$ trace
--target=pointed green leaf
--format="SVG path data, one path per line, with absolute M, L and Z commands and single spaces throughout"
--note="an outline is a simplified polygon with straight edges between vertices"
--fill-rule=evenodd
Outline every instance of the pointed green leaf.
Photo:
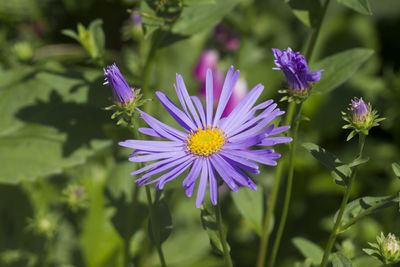
M 304 238 L 297 237 L 292 239 L 292 242 L 295 246 L 302 254 L 306 259 L 311 259 L 312 263 L 316 265 L 321 263 L 323 255 L 323 251 L 319 246 L 312 242 Z
M 351 260 L 349 259 L 341 253 L 340 252 L 332 254 L 332 263 L 333 267 L 353 267 Z
M 186 36 L 194 34 L 201 31 L 206 30 L 212 27 L 218 23 L 225 15 L 229 14 L 232 10 L 241 0 L 218 0 L 213 3 L 211 2 L 207 4 L 188 6 L 184 8 L 177 22 L 173 25 L 172 30 L 173 33 Z
M 356 48 L 347 50 L 328 57 L 323 59 L 317 63 L 311 64 L 311 69 L 314 70 L 324 69 L 321 80 L 314 85 L 315 90 L 322 92 L 327 92 L 336 88 L 348 80 L 361 66 L 365 62 L 370 58 L 374 51 L 370 49 L 360 48 Z
M 62 29 L 62 34 L 67 36 L 79 42 L 80 42 L 79 36 L 78 36 L 76 32 L 70 29 L 64 29 L 63 31 Z
M 237 192 L 232 192 L 231 195 L 234 202 L 239 211 L 242 215 L 249 223 L 257 233 L 257 234 L 262 235 L 262 226 L 263 204 L 263 192 L 262 187 L 258 187 L 257 191 L 254 191 L 247 187 L 243 188 Z
M 167 240 L 172 231 L 172 218 L 168 207 L 164 199 L 159 199 L 161 200 L 156 200 L 153 205 L 155 215 L 156 225 L 157 226 L 155 230 L 159 232 L 156 233 L 155 234 L 159 236 L 159 239 L 161 243 L 162 243 Z M 155 242 L 152 231 L 152 223 L 150 219 L 149 218 L 148 228 L 148 232 L 149 236 L 153 243 Z
M 347 165 L 351 168 L 365 163 L 369 161 L 369 157 L 367 158 L 358 158 L 360 157 L 356 158 L 356 159 Z
M 338 2 L 362 14 L 367 15 L 372 15 L 372 13 L 369 2 L 368 0 L 337 0 Z
M 286 0 L 286 2 L 291 8 L 294 15 L 303 23 L 307 26 L 310 27 L 315 27 L 318 22 L 322 9 L 322 8 L 321 4 L 319 0 Z
M 351 174 L 351 169 L 347 165 L 343 163 L 334 155 L 328 152 L 324 149 L 315 144 L 309 143 L 304 143 L 303 146 L 306 149 L 319 161 L 324 165 L 331 171 L 331 175 L 333 178 L 336 184 L 344 186 L 347 180 Z
M 400 165 L 397 163 L 392 163 L 392 167 L 393 171 L 398 178 L 400 178 Z
M 395 194 L 394 196 L 374 197 L 368 197 L 370 196 L 359 198 L 348 203 L 345 208 L 339 229 L 340 232 L 345 230 L 358 220 L 365 216 L 377 211 L 387 208 L 395 204 L 399 201 Z M 335 221 L 338 213 L 337 211 L 333 220 Z
M 214 211 L 215 208 L 211 205 L 203 204 L 202 208 L 201 209 L 201 220 L 203 228 L 204 229 L 206 230 L 210 240 L 211 245 L 215 251 L 223 255 L 223 249 L 219 231 L 218 230 L 218 229 L 215 212 Z

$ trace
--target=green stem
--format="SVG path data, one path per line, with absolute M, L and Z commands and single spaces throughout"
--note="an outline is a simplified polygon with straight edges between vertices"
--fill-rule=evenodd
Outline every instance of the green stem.
M 130 252 L 129 254 L 130 239 L 134 232 L 134 217 L 137 206 L 138 193 L 139 189 L 139 188 L 135 182 L 132 187 L 132 198 L 128 214 L 128 221 L 127 226 L 124 246 L 125 258 L 125 264 L 123 264 L 127 267 L 131 266 L 130 263 Z
M 296 147 L 297 135 L 301 119 L 301 115 L 302 103 L 299 103 L 299 110 L 295 121 L 295 125 L 293 133 L 293 140 L 291 144 L 290 154 L 289 159 L 289 168 L 288 179 L 286 188 L 285 199 L 282 213 L 280 223 L 278 229 L 277 235 L 275 239 L 273 247 L 269 261 L 267 265 L 272 267 L 274 266 L 281 239 L 285 226 L 288 212 L 290 204 L 292 190 L 294 171 L 294 158 Z
M 151 230 L 156 249 L 159 257 L 160 263 L 162 267 L 166 267 L 165 259 L 163 254 L 159 232 L 157 229 L 158 225 L 157 221 L 155 217 L 155 213 L 153 204 L 151 194 L 149 187 L 146 186 L 146 194 L 149 206 L 150 219 L 151 225 Z
M 375 210 L 394 200 L 398 198 L 398 194 L 396 194 L 394 195 L 389 197 L 385 200 L 376 205 L 369 208 L 364 211 L 357 216 L 352 219 L 347 223 L 340 227 L 339 227 L 337 232 L 339 233 L 345 230 L 349 227 L 355 223 L 360 219 L 366 216 Z
M 326 13 L 328 7 L 330 2 L 330 0 L 326 0 L 323 5 L 321 14 L 315 28 L 314 28 L 310 39 L 309 44 L 305 53 L 305 57 L 308 61 L 310 63 L 316 43 L 316 42 L 318 38 L 321 26 Z
M 335 241 L 342 218 L 351 193 L 351 191 L 355 178 L 358 166 L 355 166 L 352 171 L 352 175 L 349 179 L 348 185 L 346 186 L 341 205 L 335 223 L 324 252 L 323 258 L 321 262 L 321 267 L 325 267 L 328 261 L 330 254 L 332 248 Z M 359 148 L 358 157 L 362 158 L 362 154 L 365 142 L 365 135 L 363 134 L 359 134 Z
M 222 220 L 221 210 L 220 206 L 220 202 L 219 200 L 216 206 L 215 205 L 216 219 L 217 225 L 223 250 L 224 257 L 226 264 L 227 267 L 233 267 L 233 266 L 228 245 L 226 238 L 226 235 L 223 227 Z
M 153 61 L 156 50 L 157 50 L 159 37 L 159 31 L 156 31 L 153 36 L 152 41 L 151 47 L 145 63 L 143 77 L 143 81 L 142 88 L 143 100 L 147 97 L 149 85 L 149 78 Z
M 270 197 L 268 201 L 267 211 L 265 216 L 262 236 L 260 244 L 258 258 L 257 262 L 257 266 L 260 267 L 264 266 L 265 260 L 267 254 L 269 237 L 270 235 L 270 228 L 272 221 L 274 211 L 279 189 L 284 164 L 281 161 L 281 164 L 278 164 L 275 175 L 274 183 Z M 291 125 L 293 118 L 296 105 L 294 101 L 289 104 L 288 110 L 285 121 L 285 125 Z

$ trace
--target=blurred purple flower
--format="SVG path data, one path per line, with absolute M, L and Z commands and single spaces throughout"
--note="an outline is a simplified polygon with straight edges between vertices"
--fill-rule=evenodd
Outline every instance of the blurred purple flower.
M 201 84 L 200 94 L 204 99 L 206 96 L 206 73 L 207 69 L 211 69 L 214 73 L 213 86 L 213 96 L 216 103 L 219 98 L 223 87 L 224 81 L 224 74 L 217 69 L 217 65 L 219 57 L 218 51 L 213 50 L 205 50 L 202 54 L 195 68 L 194 74 L 196 78 Z M 222 115 L 224 117 L 228 116 L 235 107 L 243 98 L 247 94 L 248 88 L 246 81 L 243 79 L 239 79 L 236 84 L 233 91 L 232 96 L 229 100 Z
M 254 190 L 258 189 L 256 185 L 246 173 L 259 174 L 258 163 L 266 165 L 275 166 L 280 155 L 270 148 L 260 148 L 260 146 L 272 146 L 276 144 L 290 142 L 291 137 L 272 137 L 287 130 L 288 126 L 276 127 L 270 122 L 284 113 L 270 100 L 255 105 L 264 88 L 261 84 L 256 85 L 235 108 L 228 117 L 222 119 L 222 113 L 232 94 L 233 89 L 238 79 L 239 73 L 232 65 L 227 73 L 217 108 L 213 112 L 213 76 L 210 68 L 206 73 L 206 103 L 204 107 L 198 97 L 189 95 L 182 76 L 177 73 L 175 89 L 180 103 L 180 108 L 161 92 L 155 92 L 158 98 L 169 114 L 182 126 L 181 130 L 171 127 L 140 110 L 141 116 L 150 127 L 144 128 L 138 128 L 140 132 L 148 135 L 167 139 L 162 141 L 136 140 L 126 140 L 118 145 L 134 149 L 129 160 L 133 162 L 153 162 L 133 172 L 132 176 L 147 172 L 135 181 L 140 185 L 145 185 L 157 183 L 156 189 L 160 190 L 164 188 L 165 184 L 173 180 L 186 171 L 189 170 L 182 182 L 187 196 L 191 197 L 197 184 L 196 206 L 201 207 L 208 185 L 212 204 L 216 206 L 218 199 L 218 179 L 222 179 L 230 189 L 236 192 L 240 186 L 246 186 Z
M 291 48 L 282 51 L 274 48 L 272 50 L 274 54 L 275 60 L 274 62 L 277 67 L 272 69 L 284 71 L 283 72 L 288 83 L 289 89 L 294 92 L 302 94 L 306 92 L 310 89 L 310 83 L 318 81 L 321 79 L 321 72 L 324 70 L 321 70 L 310 72 L 305 57 L 298 52 L 293 52 Z
M 220 24 L 215 27 L 214 34 L 215 39 L 219 42 L 224 49 L 228 51 L 233 51 L 237 50 L 240 44 L 239 40 L 236 33 L 230 28 L 222 24 Z
M 351 105 L 353 113 L 353 120 L 356 120 L 361 122 L 365 120 L 369 115 L 370 113 L 370 109 L 368 105 L 368 104 L 365 103 L 362 98 L 358 99 L 356 96 L 352 101 L 351 99 Z
M 214 72 L 215 72 L 219 58 L 219 55 L 217 51 L 213 50 L 206 50 L 201 54 L 200 58 L 197 63 L 194 70 L 194 75 L 197 80 L 201 83 L 205 83 L 207 70 L 210 69 Z
M 109 66 L 108 65 L 106 69 L 104 69 L 104 73 L 106 81 L 103 83 L 110 85 L 112 89 L 113 97 L 115 101 L 116 102 L 120 104 L 127 104 L 131 102 L 135 98 L 134 93 L 134 92 L 130 87 L 122 75 L 115 63 L 113 65 Z
M 131 20 L 134 26 L 136 26 L 141 27 L 142 23 L 142 19 L 141 15 L 136 13 L 132 13 L 131 16 Z

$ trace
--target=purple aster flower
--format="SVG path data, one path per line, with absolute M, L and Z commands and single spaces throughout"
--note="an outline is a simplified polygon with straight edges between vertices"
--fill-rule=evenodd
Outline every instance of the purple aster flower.
M 272 49 L 275 59 L 275 64 L 277 67 L 272 69 L 278 70 L 282 70 L 285 76 L 291 91 L 302 94 L 308 91 L 312 82 L 316 82 L 320 80 L 322 70 L 310 72 L 305 57 L 298 52 L 293 52 L 291 48 L 282 51 L 278 49 Z
M 113 65 L 109 66 L 108 65 L 106 69 L 104 69 L 104 73 L 106 81 L 105 80 L 104 84 L 108 84 L 111 86 L 113 94 L 114 101 L 120 104 L 127 104 L 131 102 L 135 97 L 134 92 L 130 87 L 122 75 L 115 63 Z
M 139 27 L 142 27 L 142 17 L 141 15 L 136 13 L 132 13 L 131 15 L 131 19 L 133 26 L 141 28 Z
M 157 183 L 156 189 L 162 189 L 166 183 L 174 179 L 187 170 L 190 170 L 182 183 L 188 197 L 192 196 L 197 181 L 198 185 L 196 206 L 201 207 L 208 184 L 211 201 L 215 206 L 218 198 L 218 175 L 227 185 L 230 189 L 236 192 L 240 186 L 247 186 L 254 190 L 258 189 L 255 184 L 246 173 L 259 174 L 258 163 L 275 166 L 280 155 L 269 148 L 259 148 L 259 146 L 270 146 L 291 141 L 291 137 L 272 137 L 275 135 L 286 131 L 290 126 L 275 127 L 269 123 L 276 117 L 284 114 L 271 99 L 254 106 L 264 87 L 260 84 L 256 85 L 240 102 L 226 118 L 221 117 L 230 98 L 239 75 L 239 71 L 231 67 L 227 73 L 219 101 L 215 113 L 213 109 L 213 79 L 211 70 L 207 70 L 206 85 L 206 102 L 205 109 L 198 97 L 189 95 L 182 77 L 177 74 L 175 88 L 180 104 L 180 108 L 174 103 L 162 92 L 155 92 L 158 98 L 168 112 L 180 125 L 183 129 L 179 130 L 169 126 L 140 110 L 141 118 L 145 120 L 150 128 L 139 128 L 140 132 L 147 135 L 167 139 L 162 141 L 134 140 L 128 140 L 118 143 L 122 146 L 135 149 L 129 160 L 133 162 L 154 162 L 132 173 L 133 176 L 146 172 L 142 177 L 136 180 L 141 185 Z M 157 179 L 152 177 L 158 175 Z
M 368 105 L 364 102 L 362 98 L 358 99 L 356 96 L 352 101 L 351 99 L 351 105 L 353 113 L 353 120 L 361 121 L 365 121 L 365 120 L 370 113 L 370 109 Z

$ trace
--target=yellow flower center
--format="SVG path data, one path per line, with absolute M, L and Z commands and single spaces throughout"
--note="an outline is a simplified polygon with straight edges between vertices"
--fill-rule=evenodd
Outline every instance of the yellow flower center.
M 205 130 L 199 127 L 196 131 L 191 130 L 191 132 L 188 136 L 186 142 L 186 146 L 187 150 L 193 154 L 200 156 L 207 157 L 219 151 L 226 142 L 226 136 L 223 130 L 218 127 L 214 127 L 208 126 Z

